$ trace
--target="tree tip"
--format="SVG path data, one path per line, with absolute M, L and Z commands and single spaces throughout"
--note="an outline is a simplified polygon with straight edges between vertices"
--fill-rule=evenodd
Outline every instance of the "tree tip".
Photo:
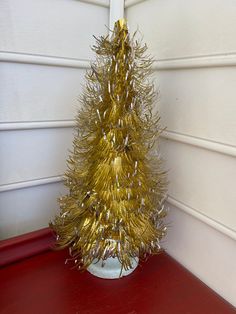
M 115 24 L 115 26 L 116 26 L 121 29 L 127 29 L 127 23 L 126 19 L 122 18 L 118 20 Z

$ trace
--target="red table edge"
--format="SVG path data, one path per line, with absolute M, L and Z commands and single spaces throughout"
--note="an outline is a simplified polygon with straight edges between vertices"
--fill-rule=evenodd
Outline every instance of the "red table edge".
M 0 267 L 5 267 L 12 263 L 15 263 L 38 254 L 48 251 L 53 249 L 55 242 L 55 235 L 50 228 L 45 228 L 38 230 L 21 235 L 17 236 L 4 240 L 0 241 Z M 228 304 L 230 308 L 235 307 L 231 304 L 221 296 L 214 291 L 208 287 L 215 294 L 220 298 L 223 302 Z M 179 265 L 187 272 L 194 276 L 196 280 L 200 281 L 206 286 L 206 284 L 196 277 L 190 272 L 182 265 Z M 165 252 L 164 254 L 167 256 L 170 256 Z M 172 257 L 169 258 L 173 259 L 177 263 Z
M 50 228 L 44 228 L 39 230 L 38 230 L 21 235 L 17 236 L 4 240 L 0 241 L 0 267 L 6 266 L 12 263 L 14 263 L 24 259 L 38 254 L 49 250 L 53 248 L 55 241 L 55 236 Z

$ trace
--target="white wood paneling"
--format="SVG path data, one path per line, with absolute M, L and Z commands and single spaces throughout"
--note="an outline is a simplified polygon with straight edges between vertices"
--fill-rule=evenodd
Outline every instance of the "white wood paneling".
M 0 183 L 1 185 L 16 182 L 41 178 L 42 177 L 46 177 L 55 176 L 64 173 L 67 159 L 69 152 L 69 148 L 71 148 L 73 138 L 72 133 L 72 129 L 68 128 L 52 128 L 50 129 L 43 129 L 15 131 L 5 131 L 0 133 L 0 145 L 1 149 L 0 160 L 1 168 Z
M 34 65 L 30 64 L 6 63 L 0 63 L 0 74 L 1 78 L 0 93 L 1 110 L 0 117 L 0 122 L 21 121 L 59 120 L 73 118 L 79 105 L 77 99 L 81 92 L 81 87 L 84 82 L 84 78 L 85 70 L 80 69 Z
M 42 0 L 38 1 L 34 0 L 4 0 L 0 2 L 0 18 L 1 22 L 0 35 L 1 41 L 0 50 L 7 51 L 65 57 L 85 59 L 90 59 L 93 54 L 90 47 L 94 42 L 93 35 L 98 35 L 107 33 L 106 25 L 108 25 L 108 8 L 89 4 L 84 2 L 63 0 Z
M 235 104 L 236 98 L 234 90 L 236 81 L 235 70 L 236 41 L 234 32 L 236 25 L 236 2 L 232 0 L 183 1 L 185 0 L 161 1 L 149 0 L 143 1 L 127 0 L 126 5 L 126 13 L 131 31 L 139 29 L 139 35 L 149 45 L 149 51 L 156 60 L 154 64 L 156 82 L 159 92 L 159 101 L 156 107 L 160 112 L 162 125 L 167 127 L 161 146 L 162 157 L 166 160 L 166 167 L 169 171 L 169 201 L 171 210 L 167 219 L 170 224 L 168 235 L 164 242 L 167 252 L 171 255 L 227 300 L 235 305 L 236 282 L 235 262 L 236 258 L 235 251 L 236 222 L 235 210 L 236 198 L 234 190 L 236 183 L 236 165 L 235 161 L 236 143 L 236 115 Z
M 188 205 L 194 209 L 235 230 L 236 213 L 235 209 L 236 199 L 236 195 L 233 187 L 236 186 L 236 167 L 235 158 L 196 147 L 182 143 L 166 140 L 162 140 L 161 150 L 163 158 L 166 160 L 166 165 L 169 170 L 169 194 L 178 200 Z
M 72 143 L 73 120 L 80 105 L 77 99 L 82 90 L 81 86 L 84 82 L 84 74 L 94 56 L 91 47 L 95 42 L 93 35 L 98 36 L 108 34 L 109 12 L 109 0 L 88 0 L 84 1 L 52 0 L 21 0 L 2 0 L 0 4 L 0 74 L 1 78 L 0 95 L 0 111 L 1 147 L 0 162 L 1 166 L 0 183 L 0 222 L 1 238 L 5 238 L 47 226 L 49 219 L 52 219 L 58 206 L 56 200 L 60 191 L 65 192 L 60 175 L 64 172 L 69 149 Z
M 49 222 L 55 215 L 58 211 L 59 207 L 57 203 L 57 198 L 61 196 L 65 191 L 62 183 L 55 183 L 35 187 L 4 192 L 0 193 L 0 239 L 11 237 L 28 232 L 42 228 L 47 227 Z
M 170 185 L 169 191 L 170 195 L 179 200 L 200 211 L 214 219 L 234 229 L 236 220 L 235 209 L 236 195 L 231 187 L 235 186 L 236 165 L 234 158 L 224 156 L 190 146 L 173 142 L 169 142 L 163 147 L 162 145 L 162 150 L 168 162 Z
M 214 141 L 236 146 L 236 115 L 235 96 L 236 74 L 236 67 L 219 67 L 215 68 L 210 68 L 175 70 L 156 72 L 157 81 L 157 85 L 160 91 L 160 100 L 157 104 L 161 113 L 162 120 L 162 124 L 168 127 L 168 130 L 202 138 L 209 139 Z
M 235 297 L 236 293 L 236 269 L 235 265 L 236 255 L 236 242 L 229 237 L 211 227 L 200 220 L 186 213 L 175 206 L 169 205 L 169 212 L 166 220 L 169 226 L 167 236 L 163 241 L 163 245 L 167 252 L 209 286 L 224 298 L 235 306 L 236 306 L 236 301 Z
M 188 1 L 181 0 L 165 1 L 148 0 L 126 9 L 126 14 L 132 32 L 138 27 L 149 47 L 152 54 L 158 59 L 176 58 L 203 55 L 212 55 L 236 52 L 236 41 L 234 32 L 236 25 L 236 2 L 232 0 L 202 0 L 196 1 L 192 0 Z

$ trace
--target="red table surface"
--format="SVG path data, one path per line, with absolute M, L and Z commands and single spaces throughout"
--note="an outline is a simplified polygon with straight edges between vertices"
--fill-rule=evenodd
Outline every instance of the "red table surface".
M 236 313 L 235 309 L 179 264 L 165 253 L 151 257 L 129 276 L 118 280 L 106 280 L 97 278 L 86 272 L 82 273 L 64 264 L 65 259 L 69 256 L 67 251 L 49 251 L 5 267 L 0 270 L 0 313 L 9 314 L 69 314 L 73 313 L 92 314 L 120 313 L 125 314 L 154 314 L 169 313 L 174 314 L 178 313 L 185 314 L 221 314 Z

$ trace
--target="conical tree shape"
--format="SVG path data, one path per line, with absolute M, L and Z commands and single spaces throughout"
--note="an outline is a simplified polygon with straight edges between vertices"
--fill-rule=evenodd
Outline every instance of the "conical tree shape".
M 93 48 L 98 58 L 86 75 L 87 83 L 81 98 L 82 108 L 78 114 L 76 127 L 77 133 L 74 139 L 74 149 L 68 161 L 68 170 L 66 174 L 66 185 L 69 189 L 69 194 L 60 199 L 61 213 L 51 225 L 57 235 L 57 245 L 62 248 L 68 246 L 76 266 L 86 269 L 95 259 L 104 260 L 112 256 L 118 258 L 125 270 L 131 267 L 130 257 L 143 257 L 148 253 L 157 253 L 160 249 L 159 241 L 165 233 L 165 227 L 160 219 L 164 216 L 163 201 L 166 191 L 166 177 L 165 172 L 161 170 L 161 163 L 159 159 L 151 155 L 151 147 L 160 134 L 159 117 L 152 115 L 152 107 L 155 93 L 152 85 L 148 80 L 151 69 L 152 60 L 145 55 L 146 48 L 129 36 L 125 20 L 119 20 L 115 25 L 112 37 L 100 37 Z

